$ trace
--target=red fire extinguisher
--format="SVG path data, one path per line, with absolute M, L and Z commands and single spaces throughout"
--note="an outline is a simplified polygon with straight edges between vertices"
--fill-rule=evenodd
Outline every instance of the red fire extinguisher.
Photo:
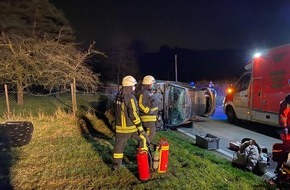
M 168 165 L 169 149 L 169 144 L 166 138 L 160 138 L 159 142 L 158 142 L 160 149 L 160 153 L 159 151 L 160 157 L 158 171 L 158 173 L 165 173 L 167 171 Z
M 148 152 L 145 150 L 138 149 L 137 156 L 137 162 L 138 168 L 139 178 L 141 181 L 145 181 L 149 179 L 150 177 L 150 170 L 148 158 Z

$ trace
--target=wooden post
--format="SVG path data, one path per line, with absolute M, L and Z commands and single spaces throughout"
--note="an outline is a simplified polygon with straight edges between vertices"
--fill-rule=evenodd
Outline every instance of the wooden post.
M 6 84 L 4 85 L 5 91 L 6 102 L 7 112 L 7 116 L 9 120 L 10 117 L 10 106 L 9 102 L 8 89 Z
M 72 109 L 74 117 L 76 114 L 75 115 L 75 110 L 74 107 L 75 109 L 74 102 L 74 98 L 75 100 L 74 96 L 74 92 L 73 83 L 71 85 L 71 91 L 72 105 Z
M 76 93 L 76 81 L 74 77 L 73 82 L 73 84 L 71 84 L 71 89 L 72 103 L 73 114 L 75 117 L 77 112 L 77 108 Z
M 178 81 L 177 70 L 177 54 L 175 54 L 175 81 L 177 82 Z
M 75 103 L 75 98 L 74 91 L 73 82 L 71 85 L 71 93 L 72 103 L 72 107 L 73 115 L 76 116 Z
M 74 95 L 75 99 L 74 100 L 75 110 L 77 113 L 77 103 L 76 90 L 76 79 L 75 78 L 73 79 L 74 85 Z

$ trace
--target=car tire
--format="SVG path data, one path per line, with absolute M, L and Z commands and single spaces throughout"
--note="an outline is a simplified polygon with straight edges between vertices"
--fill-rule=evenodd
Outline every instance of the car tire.
M 234 110 L 230 105 L 226 110 L 227 120 L 231 123 L 233 124 L 237 122 L 237 118 Z

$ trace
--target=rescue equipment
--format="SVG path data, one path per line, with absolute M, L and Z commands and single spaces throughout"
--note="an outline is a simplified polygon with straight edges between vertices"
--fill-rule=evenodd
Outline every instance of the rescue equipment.
M 257 144 L 255 140 L 250 138 L 243 138 L 242 141 L 232 142 L 230 144 L 230 149 L 236 151 L 233 155 L 232 165 L 239 168 L 247 169 L 252 172 L 256 174 L 261 175 L 265 174 L 267 172 L 267 168 L 270 164 L 270 155 L 269 157 L 267 148 L 263 147 L 262 147 L 258 144 Z
M 283 142 L 281 143 L 275 143 L 272 148 L 272 159 L 274 162 L 283 163 L 287 160 L 290 147 L 290 140 L 283 140 Z
M 272 159 L 273 161 L 278 163 L 278 167 L 276 169 L 277 173 L 278 172 L 276 177 L 274 180 L 278 188 L 285 189 L 289 188 L 290 184 L 290 161 L 289 157 L 290 155 L 289 151 L 290 147 L 290 140 L 288 140 L 289 138 L 288 139 L 289 133 L 288 136 L 284 135 L 285 139 L 283 139 L 283 143 L 276 143 L 273 145 L 272 154 L 273 152 Z M 281 166 L 279 169 L 279 165 Z
M 148 152 L 145 150 L 138 149 L 137 156 L 137 162 L 138 168 L 139 178 L 141 181 L 145 181 L 149 179 L 150 177 L 150 172 L 149 161 Z
M 160 152 L 159 151 L 160 147 L 157 145 L 155 149 L 155 152 L 153 158 L 153 169 L 155 172 L 158 168 L 160 159 Z
M 138 171 L 139 175 L 139 179 L 142 181 L 147 181 L 150 177 L 150 172 L 152 172 L 156 171 L 159 173 L 164 173 L 167 171 L 168 165 L 169 148 L 169 144 L 166 138 L 160 138 L 158 142 L 154 147 L 154 154 L 151 153 L 150 148 L 149 146 L 148 148 L 148 152 L 147 150 L 143 150 L 140 148 L 138 148 L 138 151 L 136 156 L 137 158 Z
M 169 144 L 166 138 L 160 138 L 159 142 L 158 143 L 158 144 L 160 148 L 160 158 L 158 170 L 158 173 L 165 173 L 167 171 L 168 165 L 169 149 Z

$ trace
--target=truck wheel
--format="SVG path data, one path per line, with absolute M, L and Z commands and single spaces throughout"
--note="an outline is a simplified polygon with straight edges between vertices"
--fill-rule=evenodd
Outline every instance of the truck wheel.
M 237 122 L 237 118 L 233 108 L 232 107 L 228 107 L 226 111 L 227 119 L 229 122 L 233 124 Z

